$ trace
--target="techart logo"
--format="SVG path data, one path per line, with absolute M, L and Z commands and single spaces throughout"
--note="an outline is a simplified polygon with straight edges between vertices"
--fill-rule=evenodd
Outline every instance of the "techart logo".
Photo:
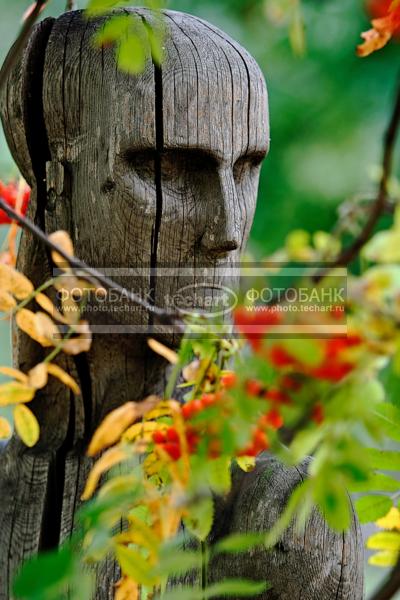
M 228 287 L 217 284 L 205 284 L 198 283 L 196 284 L 191 284 L 181 288 L 172 295 L 168 300 L 168 304 L 174 309 L 186 315 L 192 315 L 201 312 L 206 313 L 216 318 L 225 316 L 233 311 L 238 303 L 238 298 L 235 292 Z

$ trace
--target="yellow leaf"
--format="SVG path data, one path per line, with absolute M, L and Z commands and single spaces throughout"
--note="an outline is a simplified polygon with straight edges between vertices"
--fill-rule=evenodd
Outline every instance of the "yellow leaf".
M 81 321 L 76 327 L 76 329 L 79 334 L 78 336 L 69 339 L 63 342 L 63 350 L 66 354 L 75 355 L 79 354 L 82 352 L 86 352 L 90 349 L 92 340 L 92 336 L 89 325 L 87 321 Z
M 0 367 L 0 373 L 7 376 L 11 377 L 23 383 L 28 383 L 28 376 L 19 370 L 10 367 L 4 366 L 5 367 Z
M 62 323 L 66 324 L 69 322 L 61 313 L 47 296 L 41 293 L 35 297 L 36 302 L 40 305 L 43 310 L 50 314 L 53 319 Z
M 150 396 L 140 403 L 130 402 L 126 403 L 108 414 L 103 421 L 94 434 L 88 449 L 88 455 L 93 456 L 102 450 L 116 443 L 127 428 L 147 412 L 161 400 L 155 396 Z
M 0 288 L 12 293 L 17 299 L 22 300 L 26 298 L 34 291 L 34 287 L 30 280 L 21 273 L 20 273 L 13 268 L 3 263 L 0 263 Z
M 189 364 L 185 366 L 182 372 L 183 378 L 188 382 L 194 382 L 199 374 L 200 366 L 201 365 L 200 361 L 196 359 Z
M 36 389 L 40 389 L 44 387 L 47 383 L 48 379 L 47 366 L 46 364 L 42 362 L 37 365 L 30 370 L 28 374 L 29 378 L 29 385 Z
M 157 419 L 163 416 L 172 416 L 174 412 L 180 409 L 180 405 L 176 401 L 170 400 L 165 401 L 160 401 L 154 409 L 149 412 L 145 415 L 145 419 L 148 420 Z
M 385 568 L 390 567 L 394 567 L 397 563 L 399 556 L 399 552 L 389 551 L 382 551 L 373 555 L 368 559 L 368 563 L 372 565 Z
M 249 456 L 243 456 L 239 457 L 236 457 L 236 461 L 238 465 L 242 470 L 246 472 L 250 472 L 254 470 L 255 466 L 256 466 L 255 457 Z
M 123 435 L 122 438 L 125 441 L 131 442 L 138 438 L 142 440 L 150 441 L 152 438 L 152 433 L 156 430 L 161 430 L 168 427 L 165 423 L 165 425 L 152 421 L 147 422 L 143 422 L 137 423 L 128 428 Z
M 7 439 L 11 436 L 12 432 L 12 430 L 8 420 L 3 417 L 0 417 L 0 439 Z
M 5 406 L 13 404 L 17 404 L 31 401 L 35 394 L 35 389 L 25 383 L 20 382 L 16 381 L 13 381 L 0 385 L 0 406 Z
M 48 236 L 51 242 L 56 245 L 68 255 L 71 257 L 74 255 L 74 250 L 72 241 L 68 233 L 65 231 L 60 230 L 53 233 Z M 52 251 L 51 255 L 54 263 L 60 268 L 65 270 L 70 268 L 68 263 L 58 252 Z
M 148 339 L 148 344 L 151 349 L 172 364 L 177 364 L 179 359 L 178 358 L 178 354 L 174 351 L 163 344 L 152 338 Z
M 85 289 L 84 283 L 73 275 L 69 273 L 66 273 L 61 276 L 55 284 L 55 286 L 58 291 L 61 298 L 61 304 L 64 317 L 68 323 L 75 324 L 79 321 L 81 310 L 78 301 L 83 297 L 83 289 Z
M 81 498 L 83 500 L 88 500 L 93 494 L 102 475 L 109 469 L 127 458 L 126 452 L 119 447 L 115 447 L 106 451 L 94 465 L 89 474 L 84 491 Z
M 31 447 L 35 445 L 39 438 L 39 425 L 35 416 L 27 406 L 23 405 L 17 405 L 13 411 L 15 427 L 17 432 L 23 442 L 29 447 Z
M 13 309 L 16 305 L 16 302 L 13 296 L 8 292 L 2 289 L 0 289 L 0 312 L 8 312 Z
M 80 395 L 81 391 L 78 385 L 73 378 L 60 367 L 57 365 L 52 363 L 46 364 L 48 373 L 57 378 L 68 387 L 77 395 Z
M 389 530 L 396 529 L 400 530 L 400 512 L 398 508 L 392 507 L 389 511 L 387 515 L 376 521 L 376 525 L 381 528 Z
M 34 325 L 39 337 L 48 341 L 51 345 L 55 346 L 59 344 L 61 340 L 61 335 L 59 330 L 56 325 L 50 317 L 45 313 L 41 312 L 37 312 L 34 316 Z
M 400 551 L 400 533 L 396 531 L 388 532 L 390 531 L 383 531 L 371 535 L 367 541 L 367 548 L 381 550 Z
M 34 340 L 41 344 L 44 347 L 48 347 L 52 345 L 49 340 L 44 337 L 40 335 L 37 329 L 35 319 L 35 313 L 27 309 L 23 308 L 17 312 L 16 317 L 16 323 L 18 327 Z
M 139 600 L 139 588 L 137 584 L 131 579 L 127 577 L 123 577 L 116 585 L 116 592 L 114 596 L 114 600 Z

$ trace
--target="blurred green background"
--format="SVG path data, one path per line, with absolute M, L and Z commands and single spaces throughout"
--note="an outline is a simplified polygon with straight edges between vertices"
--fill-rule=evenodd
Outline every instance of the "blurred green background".
M 359 193 L 368 193 L 375 187 L 370 175 L 379 164 L 383 133 L 390 114 L 397 74 L 399 46 L 395 43 L 366 59 L 356 58 L 355 51 L 360 32 L 369 28 L 363 0 L 302 0 L 307 49 L 303 57 L 296 56 L 289 41 L 288 26 L 284 19 L 279 23 L 270 16 L 295 4 L 296 0 L 274 0 L 275 12 L 271 11 L 271 0 L 169 0 L 168 8 L 193 13 L 216 24 L 245 46 L 255 57 L 265 73 L 270 96 L 271 150 L 262 170 L 258 207 L 251 237 L 251 250 L 258 257 L 262 257 L 281 246 L 287 233 L 294 228 L 303 228 L 311 231 L 330 228 L 335 219 L 336 207 L 345 199 Z M 17 32 L 22 14 L 29 4 L 29 0 L 0 0 L 1 13 L 0 30 L 0 59 L 3 59 Z M 0 178 L 7 180 L 17 173 L 1 133 L 0 144 Z M 0 363 L 10 363 L 9 331 L 7 323 L 0 323 Z M 65 5 L 65 0 L 52 0 L 42 16 L 61 14 Z M 384 571 L 370 568 L 367 577 L 368 591 L 376 586 Z M 85 8 L 86 0 L 80 0 L 78 8 Z

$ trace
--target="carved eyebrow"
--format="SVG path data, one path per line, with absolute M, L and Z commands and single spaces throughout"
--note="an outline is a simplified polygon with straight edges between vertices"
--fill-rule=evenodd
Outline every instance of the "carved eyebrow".
M 191 147 L 172 147 L 163 149 L 162 155 L 166 157 L 172 157 L 188 159 L 201 165 L 216 166 L 226 160 L 224 156 L 217 150 L 207 148 Z M 140 157 L 143 160 L 154 160 L 157 150 L 154 148 L 132 148 L 121 153 L 122 158 L 129 162 L 133 162 Z M 246 152 L 238 156 L 234 162 L 235 164 L 241 161 L 246 161 L 258 164 L 266 157 L 267 149 L 254 150 L 250 152 Z

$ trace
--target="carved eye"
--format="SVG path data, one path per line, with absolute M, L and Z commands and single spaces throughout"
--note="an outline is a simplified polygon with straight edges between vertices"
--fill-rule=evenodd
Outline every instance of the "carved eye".
M 259 169 L 263 160 L 266 155 L 259 153 L 256 154 L 248 155 L 240 157 L 235 163 L 233 168 L 233 172 L 234 178 L 236 183 L 239 183 L 245 179 L 245 177 L 252 174 L 254 170 Z

